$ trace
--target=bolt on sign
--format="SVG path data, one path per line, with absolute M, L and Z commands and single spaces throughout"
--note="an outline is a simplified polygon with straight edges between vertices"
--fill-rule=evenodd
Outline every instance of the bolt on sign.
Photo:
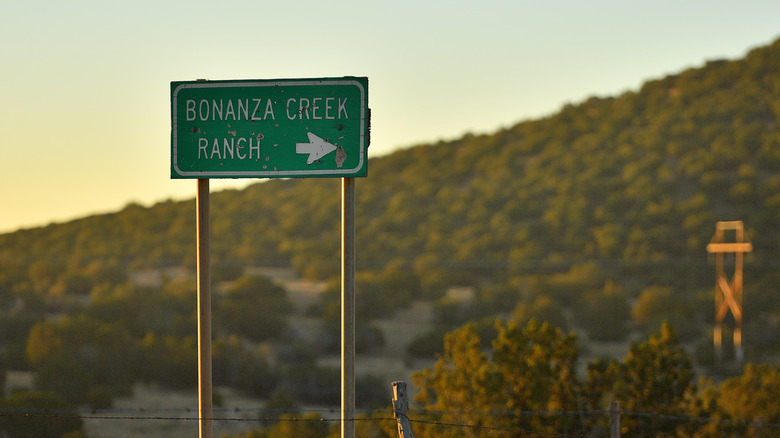
M 367 151 L 369 136 L 368 80 L 364 77 L 344 77 L 340 78 L 171 82 L 171 178 L 278 178 L 301 177 L 365 177 L 367 173 Z

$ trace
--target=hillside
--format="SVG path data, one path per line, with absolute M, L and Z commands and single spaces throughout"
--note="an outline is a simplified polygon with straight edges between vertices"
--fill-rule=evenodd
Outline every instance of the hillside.
M 457 140 L 413 147 L 370 160 L 368 177 L 357 182 L 357 257 L 363 285 L 380 285 L 363 297 L 401 305 L 416 295 L 438 300 L 450 286 L 474 286 L 485 307 L 475 314 L 488 314 L 545 292 L 566 306 L 580 293 L 617 285 L 630 301 L 652 286 L 690 293 L 694 302 L 710 292 L 714 269 L 705 252 L 718 220 L 743 220 L 755 250 L 747 259 L 746 289 L 752 306 L 777 314 L 777 304 L 771 304 L 778 288 L 776 255 L 780 249 L 780 98 L 780 41 L 751 51 L 743 59 L 715 62 L 645 83 L 639 90 L 569 105 L 550 117 L 523 122 L 490 135 L 469 135 Z M 0 290 L 7 294 L 24 290 L 87 293 L 94 284 L 92 272 L 195 265 L 194 201 L 166 202 L 148 207 L 132 204 L 119 212 L 0 235 Z M 290 266 L 309 279 L 329 279 L 339 274 L 339 180 L 325 179 L 262 181 L 243 190 L 216 192 L 212 198 L 212 256 L 216 275 L 239 266 Z

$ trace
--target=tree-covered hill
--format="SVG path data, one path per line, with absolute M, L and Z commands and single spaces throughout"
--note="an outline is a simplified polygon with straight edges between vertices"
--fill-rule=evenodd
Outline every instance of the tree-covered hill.
M 578 291 L 614 282 L 634 297 L 650 285 L 690 290 L 706 289 L 714 280 L 714 268 L 705 250 L 719 220 L 742 220 L 755 249 L 748 257 L 749 283 L 769 294 L 778 290 L 776 255 L 780 248 L 780 54 L 780 41 L 750 52 L 741 60 L 708 62 L 704 66 L 647 82 L 638 90 L 568 105 L 550 117 L 522 122 L 499 132 L 409 148 L 369 160 L 369 177 L 357 180 L 358 270 L 388 279 L 409 278 L 431 297 L 453 285 L 520 291 L 556 289 L 565 298 Z M 7 291 L 76 285 L 93 270 L 121 267 L 195 266 L 195 203 L 168 201 L 149 207 L 132 204 L 118 212 L 0 235 L 0 289 Z M 340 181 L 331 179 L 261 181 L 243 190 L 222 191 L 212 196 L 212 251 L 215 266 L 258 265 L 290 265 L 311 279 L 338 276 Z

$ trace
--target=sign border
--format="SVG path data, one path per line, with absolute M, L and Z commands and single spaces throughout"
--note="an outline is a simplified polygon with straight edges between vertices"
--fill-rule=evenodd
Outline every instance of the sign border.
M 290 178 L 321 177 L 359 177 L 367 175 L 367 144 L 369 124 L 368 118 L 367 85 L 368 77 L 342 77 L 338 78 L 243 80 L 221 80 L 177 81 L 171 82 L 171 179 L 216 178 Z M 360 111 L 359 158 L 358 165 L 350 169 L 279 170 L 237 171 L 186 171 L 179 169 L 177 160 L 178 156 L 177 129 L 177 98 L 180 91 L 184 89 L 201 88 L 219 88 L 297 86 L 318 86 L 321 85 L 356 85 L 360 91 Z

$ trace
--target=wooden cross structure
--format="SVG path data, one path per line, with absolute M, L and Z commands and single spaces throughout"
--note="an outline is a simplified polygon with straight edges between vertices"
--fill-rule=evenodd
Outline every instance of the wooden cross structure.
M 735 325 L 733 333 L 733 340 L 736 361 L 742 362 L 744 355 L 742 344 L 742 324 L 743 316 L 742 307 L 743 285 L 743 265 L 744 253 L 753 251 L 751 243 L 744 242 L 744 227 L 742 221 L 724 221 L 716 223 L 716 230 L 711 241 L 707 246 L 707 252 L 716 254 L 716 310 L 715 327 L 713 333 L 713 342 L 718 357 L 722 359 L 722 328 L 724 320 L 730 309 L 735 321 Z M 724 270 L 724 254 L 735 254 L 735 268 L 731 283 Z M 724 243 L 725 231 L 731 231 L 735 231 L 736 239 L 735 243 Z

